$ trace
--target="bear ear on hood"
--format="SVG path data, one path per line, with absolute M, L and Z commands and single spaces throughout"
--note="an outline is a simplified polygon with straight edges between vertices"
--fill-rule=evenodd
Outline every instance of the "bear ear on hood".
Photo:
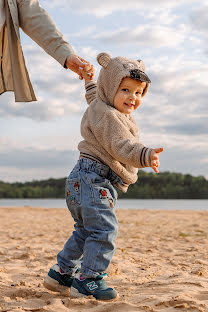
M 104 68 L 106 68 L 108 65 L 111 59 L 111 57 L 108 53 L 102 52 L 104 53 L 100 53 L 97 57 L 97 62 Z
M 145 72 L 145 65 L 143 61 L 141 60 L 137 60 L 137 61 L 139 64 L 140 70 L 144 72 Z

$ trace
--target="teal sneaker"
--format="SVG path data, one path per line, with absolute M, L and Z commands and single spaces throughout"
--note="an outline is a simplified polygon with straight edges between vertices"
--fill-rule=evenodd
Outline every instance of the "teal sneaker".
M 59 292 L 68 291 L 72 284 L 74 278 L 71 274 L 67 274 L 64 272 L 62 270 L 57 263 L 50 268 L 50 269 L 45 279 L 43 284 L 46 288 L 50 290 Z
M 106 284 L 105 279 L 104 279 L 107 275 L 106 273 L 98 275 L 96 278 L 89 278 L 83 279 L 80 273 L 78 273 L 73 280 L 71 289 L 70 294 L 71 297 L 77 298 L 87 296 L 92 296 L 96 299 L 99 300 L 113 300 L 117 299 L 118 295 L 114 288 L 109 288 Z

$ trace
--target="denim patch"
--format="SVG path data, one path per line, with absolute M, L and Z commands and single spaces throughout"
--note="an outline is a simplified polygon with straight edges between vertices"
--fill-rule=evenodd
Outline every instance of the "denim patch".
M 78 192 L 79 192 L 79 186 L 80 186 L 78 181 L 77 180 L 74 184 L 75 191 Z
M 107 191 L 104 189 L 100 189 L 99 192 L 101 200 L 102 199 L 107 198 Z
M 80 180 L 78 179 L 72 179 L 68 178 L 66 182 L 66 197 L 67 205 L 71 205 L 78 206 L 81 204 L 81 187 Z
M 102 183 L 103 185 L 98 184 L 94 184 L 92 185 L 93 199 L 95 203 L 96 204 L 100 204 L 105 206 L 109 208 L 113 208 L 115 203 L 115 197 L 113 196 L 112 195 L 110 191 L 112 187 L 112 186 L 106 184 L 108 183 Z M 107 185 L 104 185 L 105 184 Z
M 114 203 L 112 199 L 109 199 L 110 207 L 113 208 L 114 208 Z

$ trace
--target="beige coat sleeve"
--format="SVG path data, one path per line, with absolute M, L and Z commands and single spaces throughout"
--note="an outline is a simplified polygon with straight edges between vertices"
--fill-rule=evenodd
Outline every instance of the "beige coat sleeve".
M 40 5 L 38 0 L 17 0 L 18 9 L 19 17 L 19 24 L 25 33 L 41 47 L 50 55 L 55 59 L 63 66 L 64 66 L 66 59 L 70 54 L 74 54 L 73 50 L 69 43 L 65 41 L 61 32 L 57 28 L 51 17 L 49 15 Z
M 142 143 L 138 142 L 138 138 L 133 135 L 127 128 L 125 124 L 115 111 L 114 113 L 110 108 L 103 116 L 100 121 L 97 122 L 93 130 L 93 132 L 96 138 L 102 145 L 109 154 L 115 159 L 123 164 L 132 166 L 138 168 L 150 167 L 150 154 L 152 149 L 145 147 Z

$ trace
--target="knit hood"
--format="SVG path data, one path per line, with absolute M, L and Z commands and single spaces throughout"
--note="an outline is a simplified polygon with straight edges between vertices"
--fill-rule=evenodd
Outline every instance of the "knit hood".
M 97 85 L 97 95 L 102 101 L 111 106 L 115 106 L 113 104 L 114 98 L 121 82 L 123 78 L 128 77 L 141 81 L 146 82 L 146 86 L 143 92 L 142 97 L 146 94 L 149 87 L 150 82 L 151 82 L 149 78 L 144 71 L 145 71 L 145 66 L 143 60 L 132 60 L 124 57 L 120 57 L 112 58 L 109 54 L 105 53 L 100 53 L 97 57 L 97 61 L 102 67 L 98 78 Z

